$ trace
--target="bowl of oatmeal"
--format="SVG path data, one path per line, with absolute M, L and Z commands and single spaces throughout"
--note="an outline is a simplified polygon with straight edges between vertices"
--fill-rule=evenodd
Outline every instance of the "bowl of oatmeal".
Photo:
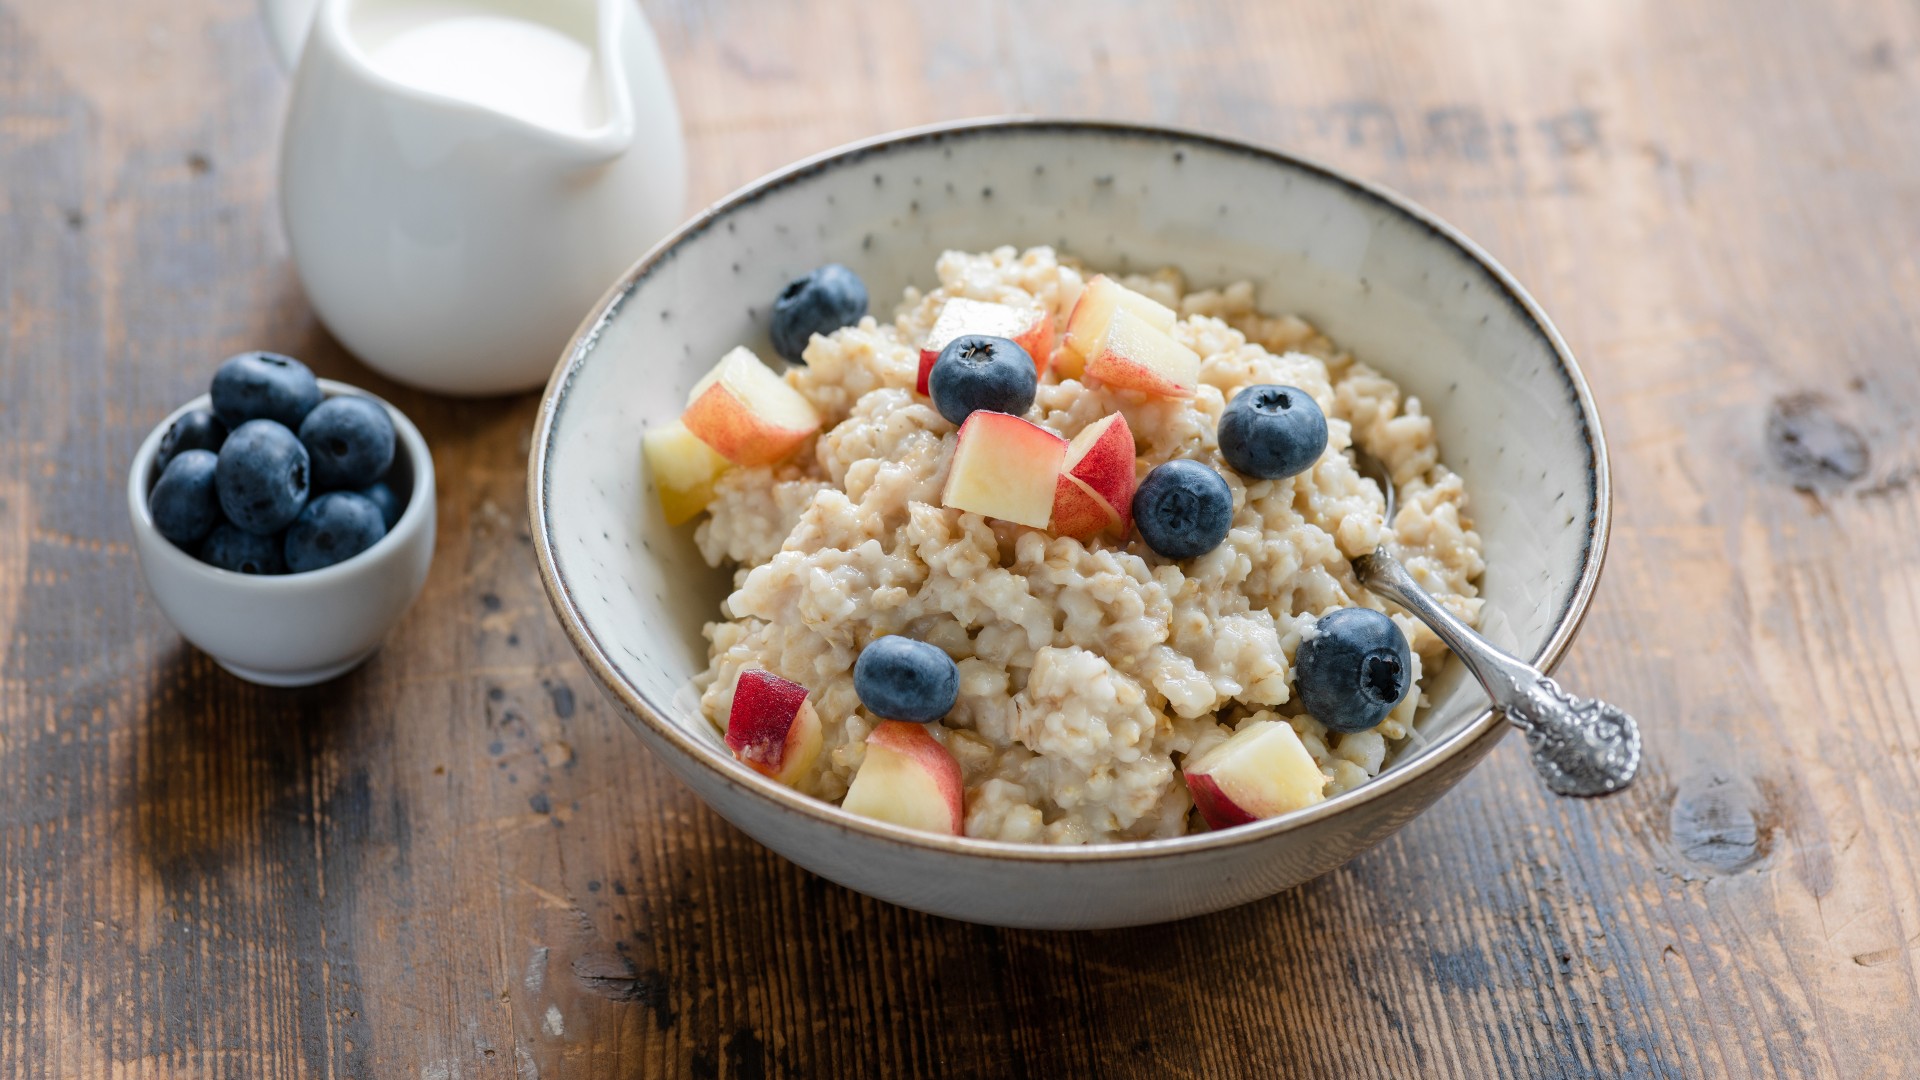
M 1585 382 L 1559 335 L 1507 272 L 1448 226 L 1397 196 L 1277 152 L 1193 132 L 1086 122 L 988 121 L 890 135 L 798 164 L 722 200 L 642 259 L 589 316 L 549 383 L 532 446 L 529 483 L 537 561 L 558 617 L 598 685 L 667 766 L 731 823 L 810 870 L 867 894 L 942 915 L 995 925 L 1078 928 L 1161 922 L 1256 899 L 1338 867 L 1429 806 L 1491 748 L 1505 727 L 1431 632 L 1357 584 L 1349 560 L 1391 542 L 1429 592 L 1504 648 L 1549 667 L 1571 642 L 1601 566 L 1609 507 L 1604 443 Z M 1383 463 L 1398 496 L 1393 520 L 1355 452 Z

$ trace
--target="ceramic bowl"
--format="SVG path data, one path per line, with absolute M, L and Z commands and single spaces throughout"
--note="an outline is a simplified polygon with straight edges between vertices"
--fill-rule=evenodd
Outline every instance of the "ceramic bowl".
M 244 575 L 205 564 L 158 533 L 147 505 L 147 495 L 158 476 L 154 463 L 163 434 L 181 413 L 210 406 L 206 395 L 189 402 L 152 430 L 137 451 L 128 478 L 127 497 L 138 559 L 150 591 L 163 613 L 184 637 L 230 672 L 248 681 L 273 686 L 304 686 L 337 677 L 366 660 L 417 595 L 425 581 L 434 548 L 436 520 L 434 471 L 431 456 L 420 432 L 398 409 L 365 391 L 330 380 L 319 381 L 326 396 L 358 395 L 386 407 L 397 434 L 395 459 L 386 481 L 406 504 L 401 516 L 385 537 L 360 555 L 321 570 L 276 576 Z
M 864 276 L 884 315 L 905 284 L 931 285 L 933 261 L 944 249 L 1049 243 L 1099 269 L 1180 267 L 1195 286 L 1252 280 L 1264 310 L 1300 313 L 1421 398 L 1436 423 L 1443 459 L 1465 477 L 1486 554 L 1484 630 L 1499 644 L 1550 668 L 1576 631 L 1601 567 L 1610 506 L 1604 442 L 1587 387 L 1558 332 L 1508 273 L 1458 232 L 1400 196 L 1289 155 L 1209 135 L 1119 124 L 1020 120 L 973 122 L 888 136 L 813 158 L 754 183 L 695 218 L 617 280 L 565 352 L 546 392 L 530 454 L 530 510 L 540 570 L 556 613 L 587 668 L 647 745 L 715 810 L 768 847 L 835 882 L 902 905 L 969 921 L 1019 927 L 1090 928 L 1147 923 L 1203 913 L 1266 896 L 1335 868 L 1394 832 L 1458 781 L 1496 743 L 1505 726 L 1455 662 L 1439 675 L 1416 742 L 1374 781 L 1309 808 L 1248 826 L 1166 840 L 1068 848 L 933 836 L 861 818 L 789 790 L 738 765 L 693 706 L 687 682 L 706 662 L 700 626 L 713 619 L 731 578 L 703 564 L 685 528 L 667 527 L 638 465 L 641 430 L 676 419 L 691 386 L 728 347 L 744 342 L 772 357 L 764 325 L 768 302 L 788 279 L 826 261 L 842 261 Z

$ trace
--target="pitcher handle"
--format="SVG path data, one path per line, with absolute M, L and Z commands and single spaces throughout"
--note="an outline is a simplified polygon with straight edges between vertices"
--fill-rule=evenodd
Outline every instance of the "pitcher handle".
M 290 73 L 296 68 L 308 33 L 321 0 L 258 0 L 259 10 L 273 50 L 284 71 Z

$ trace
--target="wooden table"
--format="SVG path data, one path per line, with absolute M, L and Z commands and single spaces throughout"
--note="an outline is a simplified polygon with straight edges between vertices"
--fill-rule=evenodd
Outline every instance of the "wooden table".
M 1600 804 L 1545 796 L 1513 744 L 1382 848 L 1291 894 L 1180 925 L 1081 935 L 1005 932 L 919 916 L 842 891 L 766 853 L 708 811 L 642 752 L 569 654 L 537 586 L 524 518 L 523 469 L 535 397 L 465 403 L 414 393 L 372 376 L 318 327 L 291 272 L 272 194 L 284 88 L 248 0 L 0 0 L 0 1076 L 116 1077 L 997 1076 L 1891 1077 L 1920 1075 L 1920 544 L 1920 260 L 1920 8 L 1890 0 L 1387 0 L 1258 2 L 648 0 L 678 81 L 700 202 L 804 153 L 917 122 L 1013 110 L 1200 125 L 1314 155 L 1410 193 L 1478 238 L 1537 294 L 1585 362 L 1613 444 L 1617 500 L 1611 564 L 1565 675 L 1643 717 L 1649 757 L 1638 787 Z M 294 693 L 241 684 L 179 641 L 145 595 L 130 547 L 122 478 L 138 439 L 231 351 L 276 347 L 396 400 L 428 434 L 441 481 L 438 557 L 424 595 L 373 662 L 333 684 Z

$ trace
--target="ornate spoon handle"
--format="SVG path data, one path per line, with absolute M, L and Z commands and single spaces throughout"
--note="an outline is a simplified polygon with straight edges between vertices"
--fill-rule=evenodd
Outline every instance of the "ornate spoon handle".
M 1633 780 L 1641 759 L 1641 739 L 1635 720 L 1625 712 L 1605 702 L 1571 696 L 1542 672 L 1497 648 L 1461 622 L 1422 589 L 1396 557 L 1384 548 L 1353 561 L 1363 585 L 1402 606 L 1429 626 L 1467 666 L 1508 720 L 1525 733 L 1535 769 L 1555 793 L 1574 796 L 1597 796 L 1621 790 Z

